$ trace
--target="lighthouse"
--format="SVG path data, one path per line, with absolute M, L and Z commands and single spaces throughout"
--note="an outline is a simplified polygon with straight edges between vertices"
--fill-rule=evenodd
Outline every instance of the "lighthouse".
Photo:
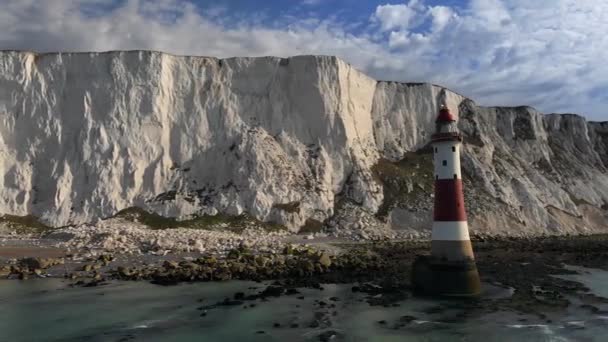
M 435 122 L 436 126 L 435 131 L 431 138 L 431 146 L 433 155 L 435 187 L 431 250 L 431 256 L 419 256 L 414 263 L 412 272 L 412 281 L 414 288 L 420 292 L 431 294 L 455 296 L 474 296 L 480 292 L 480 282 L 469 234 L 464 199 L 462 177 L 460 165 L 460 154 L 463 137 L 458 130 L 455 117 L 446 106 L 442 106 Z

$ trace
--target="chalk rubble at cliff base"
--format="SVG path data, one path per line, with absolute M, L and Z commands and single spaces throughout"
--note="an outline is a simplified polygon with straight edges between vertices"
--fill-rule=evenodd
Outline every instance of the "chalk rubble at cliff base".
M 179 228 L 173 229 L 153 230 L 141 224 L 117 219 L 104 221 L 96 225 L 84 225 L 56 230 L 46 237 L 51 240 L 56 240 L 55 246 L 75 250 L 91 250 L 124 253 L 131 253 L 140 254 L 144 253 L 159 254 L 171 252 L 187 252 L 217 254 L 221 254 L 236 248 L 245 247 L 261 252 L 267 252 L 279 250 L 283 245 L 281 239 L 290 233 L 284 231 L 260 233 L 261 228 L 253 227 L 246 229 L 239 233 L 227 231 L 220 231 Z
M 233 249 L 244 247 L 260 253 L 278 252 L 295 239 L 301 242 L 295 244 L 310 244 L 319 239 L 327 238 L 345 242 L 374 241 L 397 239 L 416 239 L 428 237 L 430 234 L 398 232 L 387 230 L 362 229 L 350 230 L 342 229 L 338 232 L 330 233 L 319 232 L 300 235 L 296 235 L 287 231 L 267 232 L 261 227 L 252 226 L 238 232 L 183 228 L 153 230 L 141 224 L 127 221 L 112 219 L 96 225 L 87 225 L 58 229 L 45 237 L 56 247 L 63 248 L 73 251 L 96 251 L 97 254 L 106 252 L 132 254 L 161 254 L 186 252 L 212 254 L 224 254 Z
M 341 227 L 339 231 L 296 234 L 286 231 L 267 232 L 261 227 L 251 226 L 239 232 L 183 228 L 153 230 L 141 224 L 117 219 L 112 219 L 96 225 L 84 225 L 59 229 L 45 236 L 43 245 L 64 248 L 69 252 L 82 253 L 89 255 L 100 255 L 106 253 L 163 255 L 181 253 L 224 255 L 235 249 L 246 248 L 255 253 L 280 253 L 287 245 L 308 246 L 315 249 L 325 249 L 327 243 L 388 242 L 405 240 L 416 241 L 414 240 L 426 241 L 430 240 L 430 231 L 394 231 L 386 229 L 363 229 L 355 227 L 353 231 Z M 492 234 L 471 232 L 472 239 L 480 241 L 509 238 L 525 239 L 551 235 L 542 235 L 523 232 L 515 232 L 504 234 Z M 23 236 L 14 235 L 5 237 L 0 241 L 5 242 Z M 27 243 L 34 246 L 40 245 L 40 241 L 33 238 Z

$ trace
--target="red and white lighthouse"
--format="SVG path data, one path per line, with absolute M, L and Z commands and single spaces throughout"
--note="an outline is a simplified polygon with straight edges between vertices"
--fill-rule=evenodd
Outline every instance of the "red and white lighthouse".
M 431 145 L 433 149 L 434 161 L 435 195 L 434 200 L 434 220 L 432 230 L 432 248 L 431 253 L 433 257 L 450 261 L 461 261 L 474 258 L 473 252 L 469 236 L 464 200 L 460 161 L 460 152 L 462 141 L 462 137 L 458 130 L 456 123 L 456 118 L 452 115 L 447 107 L 443 105 L 436 120 L 436 132 L 432 135 Z
M 433 294 L 455 296 L 466 296 L 477 295 L 480 291 L 480 281 L 469 236 L 467 220 L 465 208 L 460 160 L 460 152 L 463 139 L 458 129 L 455 116 L 451 114 L 447 107 L 442 106 L 436 119 L 436 129 L 431 138 L 431 145 L 434 158 L 434 173 L 435 183 L 434 206 L 434 220 L 432 230 L 431 256 L 419 256 L 414 263 L 412 271 L 412 281 L 415 289 L 428 294 Z

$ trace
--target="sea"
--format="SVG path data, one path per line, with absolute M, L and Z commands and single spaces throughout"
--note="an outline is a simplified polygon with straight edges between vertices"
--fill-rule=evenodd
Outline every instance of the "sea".
M 368 294 L 352 291 L 353 284 L 322 284 L 322 290 L 303 288 L 297 294 L 240 302 L 213 307 L 213 304 L 233 298 L 235 293 L 253 294 L 265 288 L 269 283 L 233 281 L 220 283 L 198 283 L 164 286 L 141 282 L 112 282 L 96 287 L 73 287 L 69 281 L 59 279 L 33 279 L 25 281 L 0 280 L 0 341 L 14 342 L 25 341 L 248 341 L 531 341 L 608 341 L 608 315 L 598 314 L 574 304 L 569 308 L 550 313 L 544 318 L 508 310 L 470 315 L 459 311 L 453 300 L 411 297 L 387 306 L 368 304 Z M 596 295 L 608 298 L 608 271 L 576 268 L 579 274 L 562 277 L 583 283 Z M 487 300 L 503 300 L 511 294 L 512 290 L 485 285 Z M 608 304 L 596 305 L 602 310 L 608 310 Z M 445 305 L 449 306 L 449 310 L 436 310 Z

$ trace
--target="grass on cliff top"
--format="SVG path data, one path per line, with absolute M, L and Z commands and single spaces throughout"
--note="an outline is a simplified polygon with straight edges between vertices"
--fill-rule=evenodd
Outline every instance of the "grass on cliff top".
M 145 210 L 137 207 L 132 207 L 120 211 L 114 217 L 122 218 L 134 222 L 136 221 L 145 225 L 152 229 L 165 229 L 182 228 L 193 229 L 216 230 L 226 230 L 238 233 L 253 225 L 261 227 L 267 231 L 275 231 L 286 230 L 285 226 L 274 223 L 262 222 L 251 217 L 245 214 L 234 216 L 223 214 L 199 216 L 191 219 L 183 220 L 178 220 L 175 218 L 165 217 Z M 220 224 L 226 224 L 226 227 L 221 227 Z
M 42 235 L 51 231 L 53 228 L 39 221 L 37 217 L 30 215 L 20 216 L 7 214 L 0 217 L 0 224 L 6 226 L 10 230 L 17 232 L 19 234 L 37 234 Z

